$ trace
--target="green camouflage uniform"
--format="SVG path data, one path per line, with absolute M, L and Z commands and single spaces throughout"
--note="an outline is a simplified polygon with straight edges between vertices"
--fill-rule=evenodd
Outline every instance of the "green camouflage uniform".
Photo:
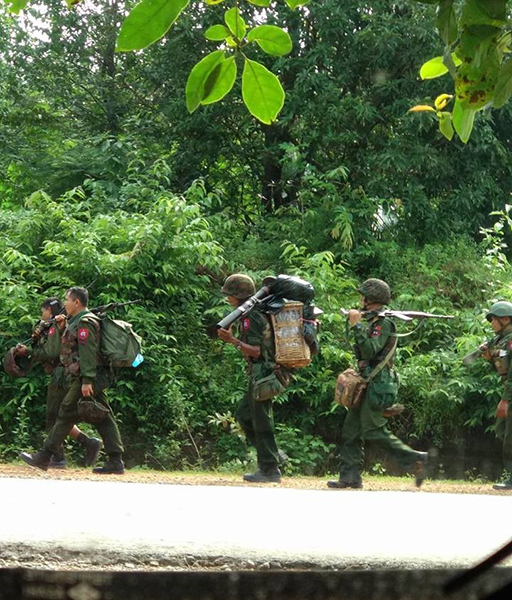
M 68 320 L 68 324 L 61 338 L 61 349 L 60 360 L 70 381 L 69 388 L 61 403 L 56 422 L 44 444 L 44 448 L 55 453 L 73 426 L 79 421 L 77 409 L 78 402 L 81 398 L 81 385 L 86 384 L 92 384 L 94 388 L 94 399 L 109 408 L 110 412 L 106 419 L 101 423 L 95 426 L 103 439 L 106 454 L 122 454 L 123 448 L 118 428 L 107 400 L 105 391 L 110 385 L 110 375 L 108 369 L 99 366 L 99 319 L 88 310 L 84 310 Z
M 389 431 L 386 419 L 383 415 L 383 410 L 395 403 L 398 392 L 398 378 L 392 367 L 393 356 L 388 363 L 369 383 L 362 401 L 358 406 L 349 409 L 343 425 L 341 437 L 341 448 L 340 481 L 357 483 L 361 481 L 361 475 L 364 465 L 364 442 L 369 441 L 385 450 L 406 470 L 411 470 L 421 457 L 421 453 L 415 451 L 406 445 Z M 370 318 L 367 324 L 360 323 L 351 328 L 355 341 L 355 350 L 361 375 L 367 377 L 378 364 L 386 357 L 394 342 L 395 325 L 389 318 Z
M 261 348 L 261 354 L 258 359 L 248 358 L 250 379 L 249 387 L 236 412 L 236 417 L 250 443 L 254 445 L 257 451 L 258 467 L 264 472 L 277 468 L 278 464 L 278 450 L 274 435 L 274 425 L 272 405 L 272 400 L 260 401 L 255 400 L 254 383 L 273 372 L 275 365 L 274 359 L 275 351 L 273 336 L 269 318 L 260 309 L 256 308 L 240 322 L 240 340 L 244 343 Z
M 490 361 L 499 375 L 500 375 L 504 384 L 504 390 L 501 398 L 509 402 L 508 416 L 504 419 L 500 418 L 496 420 L 496 435 L 502 441 L 503 447 L 503 461 L 505 469 L 509 472 L 512 482 L 512 369 L 509 368 L 512 355 L 512 325 L 508 325 L 501 333 L 491 340 L 488 346 L 490 355 Z
M 59 359 L 61 348 L 61 331 L 54 325 L 43 332 L 30 352 L 30 355 L 37 361 L 42 363 L 45 371 L 52 376 L 47 388 L 46 423 L 46 431 L 49 432 L 55 424 L 62 400 L 63 400 L 69 388 L 69 381 L 65 374 L 64 368 L 60 363 Z

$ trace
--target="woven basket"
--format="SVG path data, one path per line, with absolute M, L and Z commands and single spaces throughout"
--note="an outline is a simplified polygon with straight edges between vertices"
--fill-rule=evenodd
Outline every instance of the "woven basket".
M 303 304 L 300 302 L 286 302 L 282 309 L 276 314 L 272 314 L 271 317 L 273 327 L 276 353 L 275 360 L 279 364 L 289 368 L 295 368 L 304 367 L 310 364 L 311 360 L 311 355 L 309 347 L 304 339 L 303 332 Z

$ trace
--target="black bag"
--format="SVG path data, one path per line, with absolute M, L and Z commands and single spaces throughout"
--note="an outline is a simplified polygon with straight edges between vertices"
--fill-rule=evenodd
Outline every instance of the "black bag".
M 78 402 L 77 410 L 80 421 L 92 424 L 97 424 L 103 422 L 108 417 L 110 410 L 104 405 L 93 399 L 81 398 Z

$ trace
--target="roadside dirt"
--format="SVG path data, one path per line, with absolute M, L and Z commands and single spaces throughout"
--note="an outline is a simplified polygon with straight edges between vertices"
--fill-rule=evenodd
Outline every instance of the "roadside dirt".
M 124 483 L 166 484 L 173 485 L 238 486 L 259 485 L 244 483 L 241 475 L 220 473 L 172 472 L 143 470 L 141 469 L 127 470 L 124 475 L 94 475 L 90 469 L 80 468 L 69 468 L 65 470 L 51 469 L 45 472 L 20 464 L 0 464 L 0 477 L 27 478 L 48 478 L 61 480 L 116 481 Z M 420 490 L 421 492 L 436 493 L 483 494 L 512 495 L 512 492 L 500 492 L 493 490 L 491 483 L 473 482 L 454 482 L 447 480 L 434 481 L 426 480 Z M 412 477 L 380 477 L 368 475 L 364 477 L 364 491 L 416 491 Z M 284 475 L 281 484 L 269 484 L 275 487 L 279 487 L 299 489 L 325 489 L 328 478 L 306 477 L 288 477 Z M 332 493 L 344 493 L 341 491 L 332 489 Z M 358 490 L 348 490 L 356 494 Z M 268 488 L 268 484 L 259 484 Z

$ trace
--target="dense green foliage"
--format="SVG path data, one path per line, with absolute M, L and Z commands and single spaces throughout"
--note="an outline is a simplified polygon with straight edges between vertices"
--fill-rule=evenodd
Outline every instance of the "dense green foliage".
M 232 415 L 247 382 L 239 352 L 215 339 L 215 321 L 228 310 L 219 290 L 225 275 L 242 269 L 259 281 L 265 274 L 283 272 L 302 275 L 316 284 L 318 305 L 324 309 L 321 353 L 276 403 L 279 444 L 290 454 L 294 472 L 319 473 L 336 469 L 336 443 L 343 413 L 332 405 L 335 374 L 349 364 L 353 357 L 338 308 L 357 303 L 356 282 L 368 276 L 383 277 L 393 288 L 393 307 L 456 313 L 454 322 L 429 322 L 400 344 L 398 364 L 407 411 L 391 426 L 418 448 L 439 447 L 447 473 L 463 474 L 472 467 L 493 476 L 500 467 L 499 459 L 490 467 L 482 462 L 499 446 L 484 430 L 491 425 L 501 383 L 485 364 L 465 369 L 459 358 L 492 333 L 483 316 L 485 307 L 496 298 L 512 298 L 512 272 L 507 261 L 510 230 L 507 208 L 512 180 L 509 109 L 483 116 L 468 145 L 449 141 L 431 127 L 429 115 L 406 116 L 412 97 L 419 103 L 417 73 L 427 53 L 433 56 L 442 52 L 436 33 L 424 25 L 432 8 L 405 1 L 378 0 L 370 8 L 361 0 L 315 2 L 302 12 L 282 10 L 294 49 L 276 60 L 287 99 L 278 122 L 268 127 L 251 119 L 237 96 L 188 114 L 183 98 L 189 72 L 204 56 L 204 31 L 218 23 L 218 17 L 192 1 L 170 34 L 141 53 L 114 53 L 120 9 L 114 1 L 101 14 L 84 5 L 64 14 L 54 0 L 46 13 L 31 7 L 24 22 L 0 12 L 0 278 L 0 329 L 4 348 L 27 337 L 43 297 L 62 293 L 70 284 L 92 284 L 92 304 L 143 298 L 144 303 L 119 312 L 144 336 L 146 362 L 137 370 L 126 370 L 111 395 L 127 448 L 128 463 L 168 468 L 194 465 L 235 469 L 247 456 Z M 0 450 L 5 459 L 42 440 L 45 377 L 38 368 L 29 377 L 16 380 L 1 375 Z M 438 79 L 424 83 L 428 95 L 442 93 Z M 454 451 L 461 460 L 451 464 Z

